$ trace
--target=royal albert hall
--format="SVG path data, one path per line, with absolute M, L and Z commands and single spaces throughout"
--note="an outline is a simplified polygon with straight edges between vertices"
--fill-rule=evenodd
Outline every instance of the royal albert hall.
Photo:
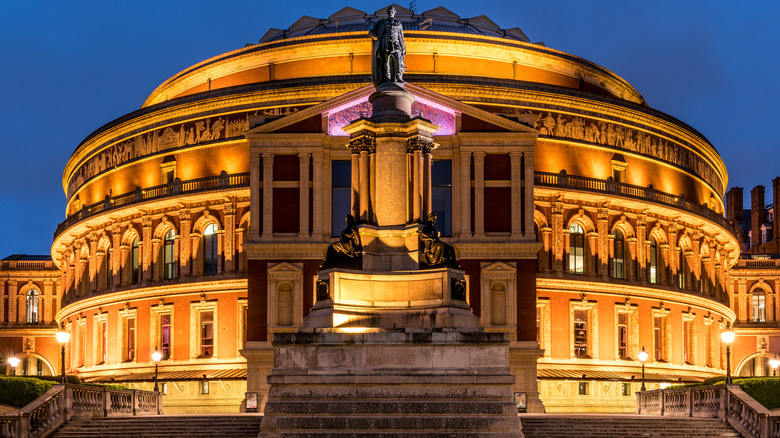
M 442 7 L 418 14 L 396 5 L 406 40 L 406 89 L 414 96 L 413 113 L 437 126 L 429 156 L 430 200 L 443 241 L 452 244 L 467 278 L 467 300 L 485 330 L 510 334 L 510 368 L 517 380 L 515 389 L 544 404 L 546 411 L 633 411 L 642 376 L 641 349 L 649 353 L 644 370 L 648 388 L 724 375 L 726 354 L 719 335 L 736 317 L 729 305 L 727 273 L 739 256 L 739 242 L 723 216 L 727 169 L 713 145 L 692 127 L 647 105 L 641 94 L 617 74 L 585 59 L 531 41 L 519 28 L 502 29 L 485 16 L 463 18 Z M 241 409 L 246 391 L 267 393 L 274 333 L 297 331 L 315 301 L 314 281 L 328 244 L 336 240 L 356 202 L 354 194 L 362 163 L 370 163 L 372 151 L 351 147 L 344 126 L 370 113 L 372 41 L 367 30 L 383 13 L 344 8 L 327 18 L 302 17 L 287 29 L 270 29 L 259 41 L 204 61 L 173 75 L 150 94 L 141 108 L 98 128 L 76 147 L 63 172 L 68 215 L 56 229 L 51 255 L 61 274 L 62 303 L 54 318 L 72 333 L 65 369 L 93 382 L 116 382 L 150 390 L 155 373 L 151 353 L 160 350 L 159 374 L 166 413 Z M 373 190 L 383 182 L 365 180 Z

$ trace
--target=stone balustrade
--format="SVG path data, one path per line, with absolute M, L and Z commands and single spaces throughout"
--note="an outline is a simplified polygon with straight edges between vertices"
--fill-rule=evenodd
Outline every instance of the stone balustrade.
M 780 415 L 771 415 L 770 411 L 757 402 L 740 389 L 739 385 L 730 384 L 670 389 L 663 389 L 647 391 L 637 393 L 637 414 L 668 416 L 680 416 L 718 418 L 727 423 L 745 437 L 754 438 L 780 438 Z
M 65 385 L 55 385 L 47 392 L 14 414 L 0 415 L 0 435 L 9 438 L 32 438 L 45 437 L 74 417 L 87 416 L 119 416 L 162 415 L 162 395 L 158 392 L 135 390 L 118 390 L 100 387 L 67 384 Z

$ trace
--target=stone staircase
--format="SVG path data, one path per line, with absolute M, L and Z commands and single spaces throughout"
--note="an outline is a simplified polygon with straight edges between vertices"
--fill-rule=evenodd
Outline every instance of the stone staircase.
M 183 438 L 187 437 L 204 438 L 210 437 L 217 438 L 256 438 L 259 432 L 262 416 L 258 414 L 222 414 L 210 415 L 206 414 L 190 415 L 180 415 L 143 416 L 129 417 L 94 417 L 74 418 L 50 436 L 60 438 L 121 437 L 170 437 Z
M 521 423 L 525 438 L 576 438 L 623 438 L 646 437 L 689 438 L 738 437 L 742 436 L 718 419 L 710 418 L 673 417 L 619 414 L 521 414 Z

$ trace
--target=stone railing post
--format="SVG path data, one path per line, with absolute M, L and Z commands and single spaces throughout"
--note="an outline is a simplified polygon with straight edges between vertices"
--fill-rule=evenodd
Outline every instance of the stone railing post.
M 66 422 L 70 421 L 72 417 L 73 407 L 73 388 L 68 384 L 64 384 L 65 387 L 63 391 L 64 395 L 64 400 L 65 420 Z
M 718 417 L 721 421 L 726 422 L 727 420 L 727 406 L 728 392 L 724 384 L 720 392 L 720 401 L 718 413 Z
M 139 403 L 138 390 L 132 390 L 132 415 L 134 416 L 138 415 L 139 407 Z
M 156 392 L 157 400 L 156 399 L 157 405 L 157 413 L 158 415 L 162 415 L 163 414 L 162 405 L 162 392 Z
M 108 388 L 102 388 L 103 408 L 103 416 L 108 418 L 108 414 L 111 409 L 111 405 L 110 394 L 107 389 Z
M 688 387 L 686 393 L 686 404 L 687 416 L 692 418 L 693 414 L 693 405 L 694 407 L 693 398 L 693 387 Z

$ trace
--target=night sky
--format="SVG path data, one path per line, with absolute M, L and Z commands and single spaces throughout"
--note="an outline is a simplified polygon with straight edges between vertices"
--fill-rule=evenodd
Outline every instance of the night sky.
M 0 258 L 16 253 L 49 254 L 53 231 L 64 218 L 65 201 L 61 174 L 70 155 L 85 137 L 105 123 L 137 109 L 158 84 L 193 64 L 259 40 L 270 27 L 286 29 L 303 15 L 325 18 L 346 6 L 370 12 L 387 7 L 388 1 L 334 2 L 300 0 L 283 2 L 245 1 L 39 1 L 6 2 L 0 14 L 0 97 Z M 451 1 L 417 0 L 415 10 L 419 13 L 442 5 L 464 18 L 486 15 L 503 28 L 520 27 L 530 39 L 600 64 L 627 80 L 644 96 L 650 106 L 682 120 L 706 136 L 721 154 L 729 173 L 728 187 L 744 186 L 746 194 L 758 183 L 771 188 L 771 180 L 780 174 L 780 125 L 775 107 L 780 98 L 780 36 L 777 31 L 780 8 L 776 2 L 676 1 Z M 771 202 L 771 190 L 767 190 L 767 202 Z

